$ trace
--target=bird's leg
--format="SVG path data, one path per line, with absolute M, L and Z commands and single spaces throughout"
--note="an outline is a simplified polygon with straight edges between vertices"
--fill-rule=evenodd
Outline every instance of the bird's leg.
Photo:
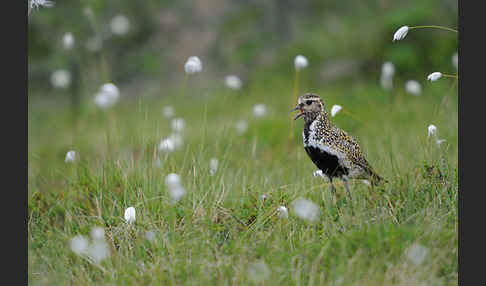
M 332 200 L 334 199 L 335 195 L 335 188 L 332 181 L 332 177 L 331 176 L 327 176 L 327 177 L 329 181 L 331 186 Z
M 348 197 L 349 198 L 351 207 L 352 215 L 354 215 L 354 209 L 352 201 L 352 197 L 350 192 L 347 178 L 343 178 L 344 185 L 347 193 Z
M 348 182 L 347 180 L 343 180 L 346 191 L 348 196 L 351 201 L 352 201 L 352 197 L 350 192 Z

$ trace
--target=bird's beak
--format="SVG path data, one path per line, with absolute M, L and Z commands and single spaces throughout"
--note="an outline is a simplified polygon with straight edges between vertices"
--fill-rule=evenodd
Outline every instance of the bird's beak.
M 298 113 L 294 119 L 295 120 L 302 116 L 304 114 L 302 109 L 300 105 L 297 105 L 297 106 L 293 108 L 290 112 L 292 112 L 298 110 L 301 112 L 299 113 Z

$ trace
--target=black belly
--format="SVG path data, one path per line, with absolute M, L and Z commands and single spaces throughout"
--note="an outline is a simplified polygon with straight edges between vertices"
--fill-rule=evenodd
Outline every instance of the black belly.
M 337 156 L 331 154 L 314 147 L 308 146 L 310 147 L 304 147 L 307 153 L 313 162 L 317 167 L 319 169 L 325 174 L 331 177 L 340 177 L 348 174 L 348 169 L 345 167 L 340 165 Z

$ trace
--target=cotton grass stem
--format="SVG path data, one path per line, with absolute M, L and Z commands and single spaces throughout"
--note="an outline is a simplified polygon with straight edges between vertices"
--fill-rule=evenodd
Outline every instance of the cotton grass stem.
M 421 26 L 417 26 L 409 27 L 409 30 L 415 29 L 428 28 L 432 28 L 444 30 L 453 32 L 458 33 L 458 31 L 454 29 L 442 26 L 434 25 L 425 25 Z
M 299 70 L 297 69 L 295 70 L 294 85 L 293 94 L 292 99 L 291 106 L 295 105 L 297 103 L 299 86 Z M 289 143 L 293 141 L 294 137 L 294 120 L 291 120 L 291 125 L 289 137 Z
M 444 77 L 453 78 L 457 80 L 458 79 L 458 75 L 453 75 L 441 73 L 443 74 L 440 76 Z
M 299 84 L 299 70 L 296 70 L 295 74 L 294 83 L 293 99 L 292 104 L 296 102 L 297 100 Z

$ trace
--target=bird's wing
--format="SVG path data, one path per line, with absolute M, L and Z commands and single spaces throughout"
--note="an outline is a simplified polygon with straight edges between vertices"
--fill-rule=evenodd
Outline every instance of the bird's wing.
M 336 128 L 338 135 L 337 137 L 342 140 L 337 140 L 336 144 L 338 145 L 338 149 L 342 150 L 342 152 L 346 154 L 348 159 L 353 163 L 361 167 L 371 176 L 378 176 L 366 159 L 363 154 L 358 143 L 354 138 L 350 136 L 344 131 L 340 129 Z

